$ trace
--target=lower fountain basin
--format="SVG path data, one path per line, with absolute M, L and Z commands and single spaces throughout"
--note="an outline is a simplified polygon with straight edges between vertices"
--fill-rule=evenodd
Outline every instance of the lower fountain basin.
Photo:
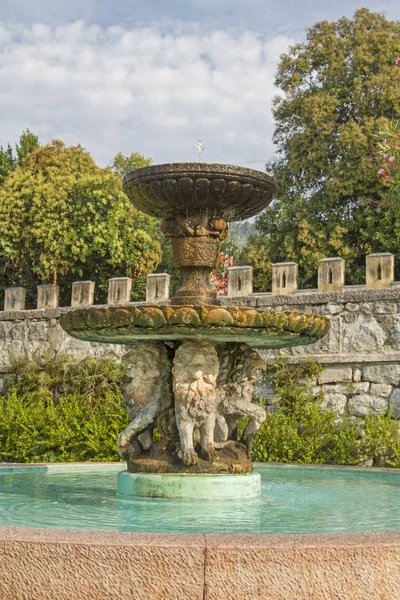
M 391 470 L 292 466 L 255 465 L 255 472 L 261 476 L 261 496 L 245 499 L 176 499 L 122 496 L 117 494 L 117 476 L 125 468 L 123 463 L 96 466 L 89 463 L 82 465 L 61 465 L 25 466 L 0 468 L 0 526 L 13 526 L 66 529 L 172 533 L 277 534 L 331 533 L 400 530 L 400 470 Z M 198 477 L 206 480 L 207 476 L 202 475 Z
M 247 598 L 284 598 L 290 600 L 345 598 L 398 599 L 400 580 L 400 471 L 392 470 L 291 466 L 255 466 L 262 479 L 262 496 L 245 500 L 185 500 L 118 496 L 116 492 L 117 473 L 123 468 L 120 463 L 112 465 L 77 464 L 6 467 L 0 470 L 0 598 L 24 599 L 55 598 L 59 600 L 81 600 L 89 597 L 128 600 L 134 597 L 168 600 Z
M 161 474 L 153 473 L 131 473 L 124 471 L 118 474 L 117 493 L 124 496 L 159 498 L 171 498 L 212 500 L 221 499 L 242 499 L 258 497 L 261 493 L 261 477 L 259 473 L 250 473 L 239 475 L 231 475 L 227 474 L 217 475 L 210 474 L 166 473 Z

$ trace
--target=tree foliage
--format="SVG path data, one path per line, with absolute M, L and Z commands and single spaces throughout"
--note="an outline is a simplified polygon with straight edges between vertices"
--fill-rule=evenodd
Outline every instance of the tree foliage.
M 23 166 L 31 152 L 36 149 L 39 145 L 38 137 L 32 133 L 28 129 L 22 133 L 19 140 L 19 144 L 16 144 L 16 155 L 14 155 L 11 145 L 9 143 L 6 148 L 0 147 L 0 185 L 3 184 L 8 174 L 14 170 L 18 166 Z
M 154 220 L 134 209 L 122 189 L 121 177 L 108 169 L 103 169 L 97 166 L 90 155 L 79 146 L 67 147 L 59 140 L 31 151 L 21 143 L 17 149 L 19 165 L 7 175 L 0 189 L 0 260 L 2 287 L 14 284 L 24 284 L 33 296 L 36 284 L 56 282 L 61 286 L 65 301 L 72 279 L 87 279 L 96 281 L 100 293 L 105 292 L 108 277 L 143 275 L 154 270 L 160 259 L 161 249 Z
M 111 168 L 111 169 L 118 174 L 121 178 L 129 172 L 138 168 L 146 167 L 152 165 L 152 159 L 146 158 L 138 152 L 134 152 L 129 155 L 125 155 L 120 152 L 115 155 Z
M 379 224 L 388 209 L 376 202 L 382 190 L 375 153 L 376 133 L 387 120 L 400 118 L 400 67 L 396 60 L 400 46 L 400 24 L 363 8 L 356 12 L 353 19 L 342 18 L 336 22 L 320 22 L 307 31 L 307 40 L 290 48 L 289 52 L 281 56 L 276 83 L 281 92 L 275 99 L 273 111 L 276 123 L 274 139 L 278 149 L 277 155 L 267 166 L 277 180 L 277 200 L 261 214 L 256 222 L 259 238 L 249 243 L 252 252 L 261 246 L 263 255 L 271 262 L 294 260 L 300 264 L 302 284 L 312 283 L 319 260 L 325 257 L 338 255 L 347 260 L 348 281 L 358 283 L 363 281 L 365 255 L 373 251 L 392 251 L 393 237 L 399 238 L 393 227 L 379 236 Z

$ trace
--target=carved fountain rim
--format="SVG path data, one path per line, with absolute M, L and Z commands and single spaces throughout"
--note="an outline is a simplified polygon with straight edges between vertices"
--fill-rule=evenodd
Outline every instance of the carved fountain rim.
M 72 336 L 82 340 L 127 344 L 141 340 L 157 341 L 204 340 L 217 343 L 224 342 L 246 343 L 253 347 L 275 348 L 314 343 L 323 337 L 329 329 L 329 320 L 322 316 L 294 311 L 285 311 L 267 310 L 236 306 L 222 307 L 217 305 L 209 306 L 136 305 L 126 304 L 100 307 L 81 308 L 69 311 L 60 317 L 61 326 Z
M 220 163 L 185 162 L 160 164 L 139 168 L 127 173 L 123 180 L 124 191 L 131 199 L 136 207 L 146 213 L 159 218 L 179 214 L 185 211 L 195 214 L 199 211 L 215 209 L 218 214 L 229 211 L 229 220 L 239 220 L 251 217 L 263 210 L 271 201 L 276 190 L 275 180 L 271 176 L 264 172 L 237 165 L 231 165 Z M 217 180 L 222 180 L 227 184 L 240 184 L 244 186 L 252 186 L 241 199 L 239 191 L 219 189 L 214 197 L 210 198 L 210 189 L 202 190 L 199 199 L 194 192 L 193 198 L 186 202 L 182 202 L 183 196 L 187 196 L 187 189 L 182 193 L 177 189 L 163 189 L 162 184 L 169 181 L 184 180 L 191 180 L 194 187 L 198 181 L 210 180 L 210 184 Z M 150 197 L 137 192 L 136 188 L 142 186 L 152 186 L 149 192 Z M 250 202 L 250 197 L 255 194 L 257 198 Z M 216 192 L 212 190 L 211 197 Z M 134 194 L 131 187 L 135 189 Z

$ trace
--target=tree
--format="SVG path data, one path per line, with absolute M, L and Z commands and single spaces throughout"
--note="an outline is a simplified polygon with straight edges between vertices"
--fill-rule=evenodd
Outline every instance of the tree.
M 62 141 L 54 141 L 29 153 L 24 145 L 19 146 L 22 164 L 9 173 L 0 189 L 0 266 L 3 280 L 2 287 L 14 284 L 26 285 L 32 297 L 37 284 L 56 282 L 60 285 L 64 300 L 68 297 L 71 282 L 75 279 L 92 279 L 96 281 L 98 293 L 104 297 L 108 278 L 115 276 L 128 276 L 143 275 L 154 270 L 161 258 L 161 250 L 154 221 L 133 207 L 123 192 L 120 177 L 109 169 L 103 169 L 97 166 L 90 155 L 80 147 L 66 147 Z
M 36 149 L 39 145 L 38 137 L 31 133 L 28 129 L 22 133 L 20 137 L 19 144 L 16 144 L 16 157 L 13 153 L 12 147 L 8 144 L 6 148 L 0 147 L 0 186 L 4 183 L 6 176 L 18 166 L 22 166 L 31 152 Z
M 152 163 L 152 159 L 146 158 L 140 153 L 134 152 L 129 155 L 125 155 L 120 152 L 115 155 L 111 169 L 119 175 L 122 179 L 125 174 L 135 169 L 150 166 Z
M 375 235 L 384 209 L 375 204 L 382 190 L 374 150 L 376 133 L 385 121 L 400 118 L 400 70 L 396 60 L 400 44 L 400 24 L 363 8 L 356 12 L 353 19 L 343 18 L 334 23 L 320 22 L 308 30 L 306 41 L 292 47 L 287 54 L 281 56 L 276 82 L 282 93 L 275 98 L 273 111 L 276 123 L 274 138 L 278 151 L 276 158 L 266 165 L 277 180 L 277 200 L 260 215 L 256 223 L 259 238 L 250 240 L 250 251 L 254 252 L 258 247 L 271 263 L 292 260 L 299 262 L 303 286 L 315 283 L 318 261 L 325 257 L 337 255 L 346 259 L 347 282 L 363 283 L 365 255 L 371 252 L 387 250 L 388 236 L 383 239 Z

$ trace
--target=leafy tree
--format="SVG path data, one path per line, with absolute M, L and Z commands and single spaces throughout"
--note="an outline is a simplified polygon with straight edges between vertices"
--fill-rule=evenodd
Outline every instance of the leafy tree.
M 0 147 L 0 186 L 4 183 L 6 176 L 18 166 L 22 166 L 31 152 L 36 149 L 39 145 L 38 137 L 31 133 L 28 129 L 21 134 L 19 142 L 16 146 L 16 157 L 13 153 L 12 147 L 8 144 L 6 148 Z
M 134 152 L 129 155 L 125 155 L 120 152 L 115 155 L 111 168 L 114 171 L 119 175 L 122 179 L 125 174 L 135 169 L 144 167 L 152 165 L 152 159 L 146 158 L 142 155 L 140 153 Z
M 346 259 L 348 282 L 357 283 L 364 281 L 364 256 L 373 251 L 387 251 L 397 235 L 393 227 L 382 237 L 376 234 L 387 209 L 375 203 L 382 190 L 374 149 L 376 142 L 375 135 L 385 121 L 400 118 L 400 66 L 395 62 L 400 46 L 400 22 L 389 21 L 383 16 L 362 8 L 356 12 L 353 19 L 342 18 L 336 22 L 320 22 L 308 30 L 306 41 L 292 47 L 287 54 L 281 56 L 276 82 L 282 93 L 275 98 L 273 111 L 276 123 L 274 140 L 279 150 L 276 158 L 266 165 L 268 171 L 272 171 L 277 181 L 277 200 L 261 214 L 256 223 L 259 237 L 250 241 L 250 252 L 256 252 L 259 247 L 270 262 L 292 260 L 298 262 L 301 268 L 301 284 L 314 283 L 318 261 L 324 257 L 338 255 Z
M 59 140 L 38 148 L 29 154 L 26 145 L 20 144 L 18 154 L 22 164 L 9 174 L 0 188 L 0 267 L 3 287 L 14 284 L 26 285 L 32 297 L 38 283 L 57 282 L 61 287 L 63 302 L 67 300 L 71 282 L 75 279 L 92 279 L 96 281 L 98 293 L 103 300 L 107 286 L 107 279 L 113 276 L 127 276 L 143 275 L 154 270 L 161 257 L 161 250 L 154 221 L 133 208 L 123 191 L 120 177 L 109 169 L 103 169 L 97 166 L 90 155 L 80 147 L 67 147 Z

